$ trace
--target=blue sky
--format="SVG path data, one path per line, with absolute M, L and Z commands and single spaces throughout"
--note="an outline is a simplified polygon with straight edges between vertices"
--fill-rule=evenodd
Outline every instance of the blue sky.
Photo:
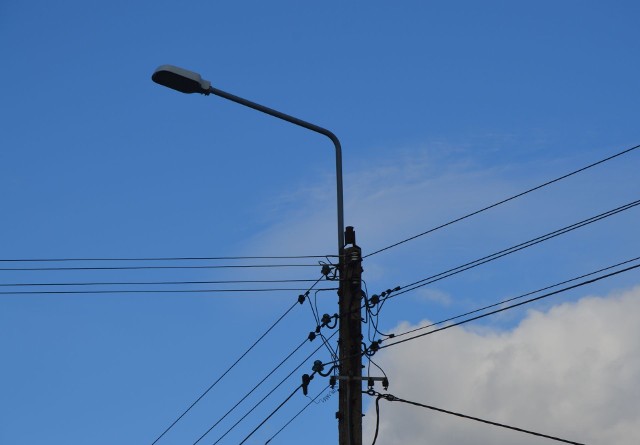
M 379 2 L 360 3 L 244 2 L 19 2 L 6 0 L 0 4 L 0 37 L 3 59 L 0 146 L 0 259 L 190 257 L 335 254 L 335 183 L 333 150 L 327 139 L 215 97 L 185 96 L 150 82 L 155 67 L 169 63 L 199 72 L 217 87 L 329 128 L 341 138 L 344 154 L 346 224 L 355 226 L 364 255 L 639 143 L 637 104 L 639 46 L 635 24 L 640 8 L 635 2 Z M 204 294 L 0 295 L 0 442 L 4 444 L 150 442 L 296 299 L 298 291 L 266 293 Z M 371 294 L 425 277 L 638 199 L 638 153 L 633 152 L 582 174 L 468 220 L 364 260 L 364 278 Z M 381 315 L 381 329 L 440 319 L 638 256 L 637 208 L 391 301 Z M 190 443 L 306 336 L 315 325 L 308 307 L 298 308 L 160 444 Z M 44 282 L 311 279 L 319 277 L 319 267 L 264 270 L 0 271 L 0 284 Z M 336 396 L 309 409 L 277 439 L 282 443 L 326 444 L 336 440 Z M 579 300 L 586 295 L 611 298 L 638 285 L 638 272 L 629 273 L 535 306 L 542 313 L 563 302 L 582 314 Z M 518 336 L 532 315 L 523 309 L 477 323 L 466 334 Z M 298 384 L 306 365 L 222 443 L 237 443 Z M 309 400 L 297 395 L 255 438 L 261 444 Z M 409 360 L 416 352 L 382 358 L 400 379 L 401 368 L 421 369 Z M 316 347 L 308 344 L 263 391 L 274 384 Z M 320 293 L 320 312 L 337 312 L 334 295 Z M 225 424 L 202 442 L 212 444 L 226 428 Z M 637 363 L 637 351 L 629 350 L 623 363 Z M 313 381 L 312 394 L 324 384 Z M 525 427 L 528 419 L 511 419 Z

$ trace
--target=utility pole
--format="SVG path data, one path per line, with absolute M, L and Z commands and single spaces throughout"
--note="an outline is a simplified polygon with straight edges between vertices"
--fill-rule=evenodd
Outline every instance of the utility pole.
M 361 278 L 362 270 L 361 263 L 362 257 L 360 248 L 356 244 L 354 227 L 347 227 L 345 233 L 345 245 L 352 245 L 344 249 L 340 261 L 339 313 L 339 410 L 336 414 L 339 428 L 339 445 L 362 445 L 362 328 L 361 305 L 362 299 Z

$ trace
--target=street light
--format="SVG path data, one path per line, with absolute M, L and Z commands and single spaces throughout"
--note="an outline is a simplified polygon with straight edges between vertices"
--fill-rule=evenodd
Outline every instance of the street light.
M 339 364 L 340 391 L 339 402 L 339 445 L 362 445 L 362 398 L 361 309 L 362 292 L 361 287 L 361 249 L 355 244 L 355 233 L 352 227 L 347 228 L 346 242 L 353 245 L 345 250 L 345 239 L 343 203 L 342 159 L 341 146 L 337 137 L 330 131 L 305 121 L 212 87 L 209 81 L 205 80 L 197 73 L 170 65 L 161 65 L 152 76 L 152 80 L 161 85 L 187 94 L 198 93 L 206 95 L 213 94 L 321 134 L 327 136 L 335 146 L 336 171 L 337 209 L 339 268 Z
M 326 136 L 333 142 L 335 148 L 336 170 L 337 208 L 338 251 L 341 259 L 345 245 L 344 238 L 344 220 L 342 166 L 342 156 L 341 145 L 338 139 L 331 131 L 278 111 L 231 94 L 213 87 L 209 81 L 205 80 L 197 73 L 171 65 L 162 65 L 156 69 L 152 76 L 152 80 L 159 84 L 183 93 L 198 93 L 206 95 L 213 94 L 286 121 Z

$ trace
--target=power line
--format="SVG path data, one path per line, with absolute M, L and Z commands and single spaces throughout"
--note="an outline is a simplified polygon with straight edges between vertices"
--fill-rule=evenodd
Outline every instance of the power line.
M 640 260 L 640 256 L 632 259 L 625 261 L 582 275 L 532 291 L 489 305 L 455 316 L 436 322 L 407 331 L 400 334 L 394 334 L 392 338 L 395 338 L 406 335 L 451 321 L 494 307 L 532 295 L 581 279 L 611 269 Z M 377 331 L 381 336 L 389 337 L 389 335 Z
M 316 353 L 323 347 L 320 345 L 307 356 L 290 372 L 259 401 L 255 404 L 234 424 L 217 439 L 214 443 L 218 443 L 237 426 L 241 422 L 259 406 L 285 382 L 299 369 Z M 206 431 L 192 444 L 195 445 L 203 439 L 208 434 L 226 417 L 235 409 L 254 391 L 279 367 L 293 354 L 289 354 L 290 355 L 284 360 L 252 389 L 237 403 L 220 418 Z M 332 337 L 336 334 L 335 331 L 331 337 Z M 306 343 L 307 339 L 301 343 Z M 308 341 L 312 341 L 310 337 Z
M 570 286 L 533 298 L 483 314 L 449 325 L 421 334 L 407 338 L 395 341 L 391 343 L 379 346 L 379 349 L 387 348 L 402 343 L 451 328 L 457 326 L 508 310 L 536 301 L 558 294 L 596 282 L 640 267 L 640 263 L 639 265 L 632 266 L 604 275 Z M 405 334 L 398 334 L 394 336 L 401 336 Z
M 25 287 L 48 286 L 107 286 L 118 285 L 122 286 L 127 285 L 180 285 L 203 284 L 235 284 L 258 283 L 286 283 L 309 282 L 315 282 L 315 279 L 275 279 L 273 280 L 225 280 L 203 281 L 168 281 L 126 282 L 91 282 L 37 283 L 0 283 L 0 287 Z
M 85 262 L 136 261 L 192 261 L 215 260 L 235 260 L 258 259 L 299 259 L 322 258 L 335 258 L 339 255 L 300 255 L 298 256 L 230 256 L 208 257 L 146 257 L 136 258 L 132 257 L 124 258 L 60 258 L 18 259 L 0 259 L 0 262 Z
M 473 212 L 460 217 L 416 235 L 375 251 L 364 256 L 363 259 L 387 250 L 438 230 L 471 217 L 518 198 L 579 173 L 640 148 L 640 144 L 620 152 L 559 177 L 502 200 Z
M 259 406 L 281 386 L 287 380 L 297 371 L 315 354 L 321 349 L 323 345 L 321 344 L 304 359 L 288 374 L 259 401 L 251 408 L 238 420 L 221 436 L 211 445 L 216 445 L 229 433 L 246 418 Z M 203 434 L 193 445 L 196 445 L 204 436 Z M 336 331 L 328 338 L 331 339 L 336 335 L 338 331 Z
M 435 333 L 442 331 L 473 321 L 511 309 L 536 301 L 599 281 L 616 275 L 640 268 L 640 264 L 632 266 L 604 275 L 555 291 L 508 306 L 474 317 L 421 334 L 382 345 L 384 340 L 379 340 L 375 343 L 375 350 L 371 346 L 362 354 L 367 354 L 367 352 L 376 352 L 377 350 L 386 348 Z M 406 335 L 420 329 L 415 329 L 407 332 L 399 333 L 383 334 L 390 339 L 394 339 Z M 337 365 L 345 359 L 337 359 L 322 363 L 323 366 Z M 444 321 L 432 324 L 431 326 L 446 322 Z M 451 318 L 459 318 L 463 315 Z
M 265 268 L 288 267 L 318 267 L 318 264 L 261 264 L 259 265 L 217 265 L 195 266 L 136 266 L 92 267 L 45 267 L 23 268 L 0 268 L 0 271 L 63 271 L 95 270 L 134 270 L 157 269 L 217 269 L 240 268 Z
M 279 410 L 291 399 L 300 388 L 302 388 L 302 384 L 295 388 L 295 390 L 275 409 L 248 435 L 242 440 L 239 445 L 243 444 L 261 427 Z
M 223 372 L 201 395 L 197 397 L 195 401 L 191 403 L 189 407 L 180 414 L 150 445 L 154 445 L 170 430 L 203 398 L 249 353 L 261 340 L 291 312 L 296 305 L 303 303 L 298 299 L 258 338 L 244 353 L 243 352 L 240 356 L 232 365 Z M 312 289 L 322 278 L 321 276 L 311 288 Z
M 296 419 L 300 415 L 323 394 L 329 387 L 328 385 L 324 388 L 312 399 L 301 409 L 274 434 L 264 443 L 267 445 Z
M 640 205 L 640 199 L 632 202 L 565 227 L 556 230 L 486 256 L 445 271 L 400 287 L 401 291 L 395 293 L 391 296 L 386 298 L 391 298 L 405 293 L 476 267 L 548 240 L 601 220 Z
M 379 415 L 378 400 L 383 399 L 389 401 L 395 401 L 444 413 L 471 420 L 520 432 L 557 441 L 574 445 L 584 445 L 584 444 L 559 438 L 559 437 L 552 436 L 512 426 L 479 418 L 443 409 L 428 405 L 399 398 L 390 394 L 381 394 L 375 391 L 371 390 L 366 393 L 373 396 L 377 394 L 376 407 L 377 418 L 379 419 Z M 377 437 L 378 427 L 378 419 L 376 425 L 376 432 L 374 440 L 374 445 Z
M 259 387 L 276 371 L 290 358 L 299 350 L 300 350 L 309 339 L 305 339 L 302 343 L 295 348 L 261 380 L 249 391 L 231 408 L 222 416 L 206 431 L 195 441 L 193 445 L 195 445 L 198 443 L 233 411 L 245 400 Z
M 188 293 L 247 293 L 280 291 L 306 291 L 306 288 L 256 288 L 252 289 L 186 289 L 168 290 L 164 289 L 156 290 L 141 290 L 137 289 L 121 290 L 97 290 L 75 291 L 70 290 L 50 291 L 1 291 L 0 295 L 65 295 L 108 294 L 165 294 Z M 337 288 L 323 288 L 319 291 L 337 290 Z

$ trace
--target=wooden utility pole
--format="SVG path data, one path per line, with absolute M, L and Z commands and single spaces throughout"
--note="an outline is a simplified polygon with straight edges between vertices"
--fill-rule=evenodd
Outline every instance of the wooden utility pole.
M 339 445 L 362 445 L 362 323 L 361 310 L 362 302 L 361 277 L 362 272 L 361 261 L 361 249 L 355 244 L 355 233 L 352 227 L 347 227 L 345 234 L 345 243 L 353 245 L 344 249 L 341 259 L 339 298 L 339 357 L 340 361 L 339 376 L 339 410 L 337 414 L 339 429 Z

